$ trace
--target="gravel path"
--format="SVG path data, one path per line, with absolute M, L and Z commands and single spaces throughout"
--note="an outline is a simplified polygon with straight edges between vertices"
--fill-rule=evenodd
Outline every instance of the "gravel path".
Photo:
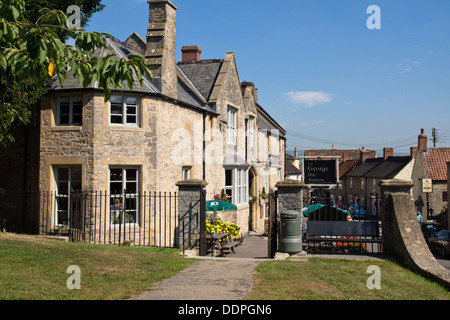
M 185 269 L 173 277 L 162 281 L 156 284 L 156 287 L 152 290 L 133 297 L 129 300 L 241 300 L 252 288 L 254 279 L 255 269 L 258 263 L 252 259 L 240 259 L 220 260 L 201 260 L 191 264 Z

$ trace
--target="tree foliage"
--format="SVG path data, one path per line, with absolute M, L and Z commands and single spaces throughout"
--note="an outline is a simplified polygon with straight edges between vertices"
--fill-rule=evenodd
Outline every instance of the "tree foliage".
M 30 119 L 30 106 L 38 100 L 45 92 L 44 86 L 55 74 L 63 87 L 69 72 L 78 79 L 80 85 L 84 87 L 95 81 L 105 90 L 105 101 L 109 100 L 111 89 L 116 88 L 125 89 L 124 82 L 132 90 L 135 78 L 142 84 L 145 74 L 152 80 L 151 74 L 142 57 L 138 55 L 130 54 L 128 59 L 123 59 L 111 54 L 101 57 L 94 55 L 95 51 L 106 47 L 106 40 L 110 35 L 98 32 L 87 32 L 83 29 L 71 30 L 67 28 L 67 16 L 63 11 L 55 9 L 41 8 L 36 21 L 30 21 L 25 17 L 26 7 L 25 0 L 0 0 L 0 71 L 2 75 L 0 83 L 0 122 L 0 142 L 3 146 L 14 140 L 11 131 L 14 126 L 28 123 Z M 63 43 L 59 33 L 62 29 L 75 39 L 75 47 Z
M 35 22 L 41 17 L 40 13 L 42 9 L 49 8 L 60 10 L 65 12 L 69 6 L 74 5 L 80 7 L 81 11 L 81 27 L 83 28 L 87 25 L 93 14 L 101 11 L 106 6 L 100 2 L 103 0 L 26 0 L 24 16 L 28 21 Z M 65 41 L 71 36 L 71 32 L 64 29 L 60 29 L 56 31 L 61 40 Z

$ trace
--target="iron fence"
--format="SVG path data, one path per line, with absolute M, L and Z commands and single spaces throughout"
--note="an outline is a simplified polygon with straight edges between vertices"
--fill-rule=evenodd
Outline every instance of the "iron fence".
M 68 195 L 59 195 L 53 192 L 47 192 L 40 195 L 39 200 L 39 234 L 43 235 L 64 236 L 69 237 L 69 241 L 103 244 L 166 247 L 177 247 L 194 244 L 196 238 L 195 234 L 198 223 L 198 215 L 187 213 L 178 218 L 178 194 L 174 192 L 146 192 L 138 194 L 132 194 L 125 192 L 118 194 L 111 194 L 101 192 L 74 192 Z
M 333 196 L 329 194 L 319 194 L 312 195 L 310 203 L 306 210 L 305 232 L 304 237 L 307 244 L 307 250 L 314 252 L 335 252 L 382 253 L 382 230 L 380 206 L 380 199 L 377 194 L 372 194 L 364 199 L 351 197 L 346 198 Z

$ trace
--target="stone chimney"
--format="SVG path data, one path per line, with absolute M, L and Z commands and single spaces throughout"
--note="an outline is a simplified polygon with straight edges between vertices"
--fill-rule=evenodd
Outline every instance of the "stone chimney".
M 255 102 L 258 103 L 258 88 L 254 87 L 253 90 L 253 94 L 255 98 Z
M 422 127 L 421 132 L 421 133 L 418 137 L 418 149 L 421 150 L 427 150 L 427 136 L 425 135 L 425 131 Z
M 394 156 L 394 152 L 393 148 L 383 148 L 383 157 L 385 161 L 388 157 L 392 157 Z
M 366 151 L 364 147 L 362 147 L 360 151 L 360 160 L 361 162 L 365 162 L 369 155 L 369 152 Z
M 298 159 L 298 149 L 296 146 L 294 149 L 294 158 L 297 159 Z
M 199 62 L 201 59 L 201 55 L 202 51 L 201 51 L 200 47 L 196 46 L 183 46 L 181 50 L 182 52 L 182 62 L 192 63 Z
M 147 33 L 147 42 L 145 56 L 146 62 L 154 78 L 154 84 L 161 90 L 162 94 L 173 98 L 177 98 L 177 76 L 175 58 L 175 42 L 176 20 L 176 13 L 177 7 L 169 0 L 148 0 L 149 7 L 149 23 Z

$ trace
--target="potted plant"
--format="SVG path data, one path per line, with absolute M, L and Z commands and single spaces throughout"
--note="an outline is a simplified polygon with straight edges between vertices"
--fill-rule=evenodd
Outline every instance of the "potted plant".
M 265 186 L 264 188 L 263 186 L 261 194 L 261 198 L 266 199 L 268 198 L 268 194 L 266 194 Z
M 222 189 L 220 194 L 218 193 L 214 195 L 214 199 L 216 200 L 220 200 L 230 202 L 230 198 L 232 198 L 227 194 L 226 194 L 224 189 Z
M 249 195 L 249 203 L 252 203 L 256 201 L 256 198 L 253 194 L 252 188 L 250 188 Z

